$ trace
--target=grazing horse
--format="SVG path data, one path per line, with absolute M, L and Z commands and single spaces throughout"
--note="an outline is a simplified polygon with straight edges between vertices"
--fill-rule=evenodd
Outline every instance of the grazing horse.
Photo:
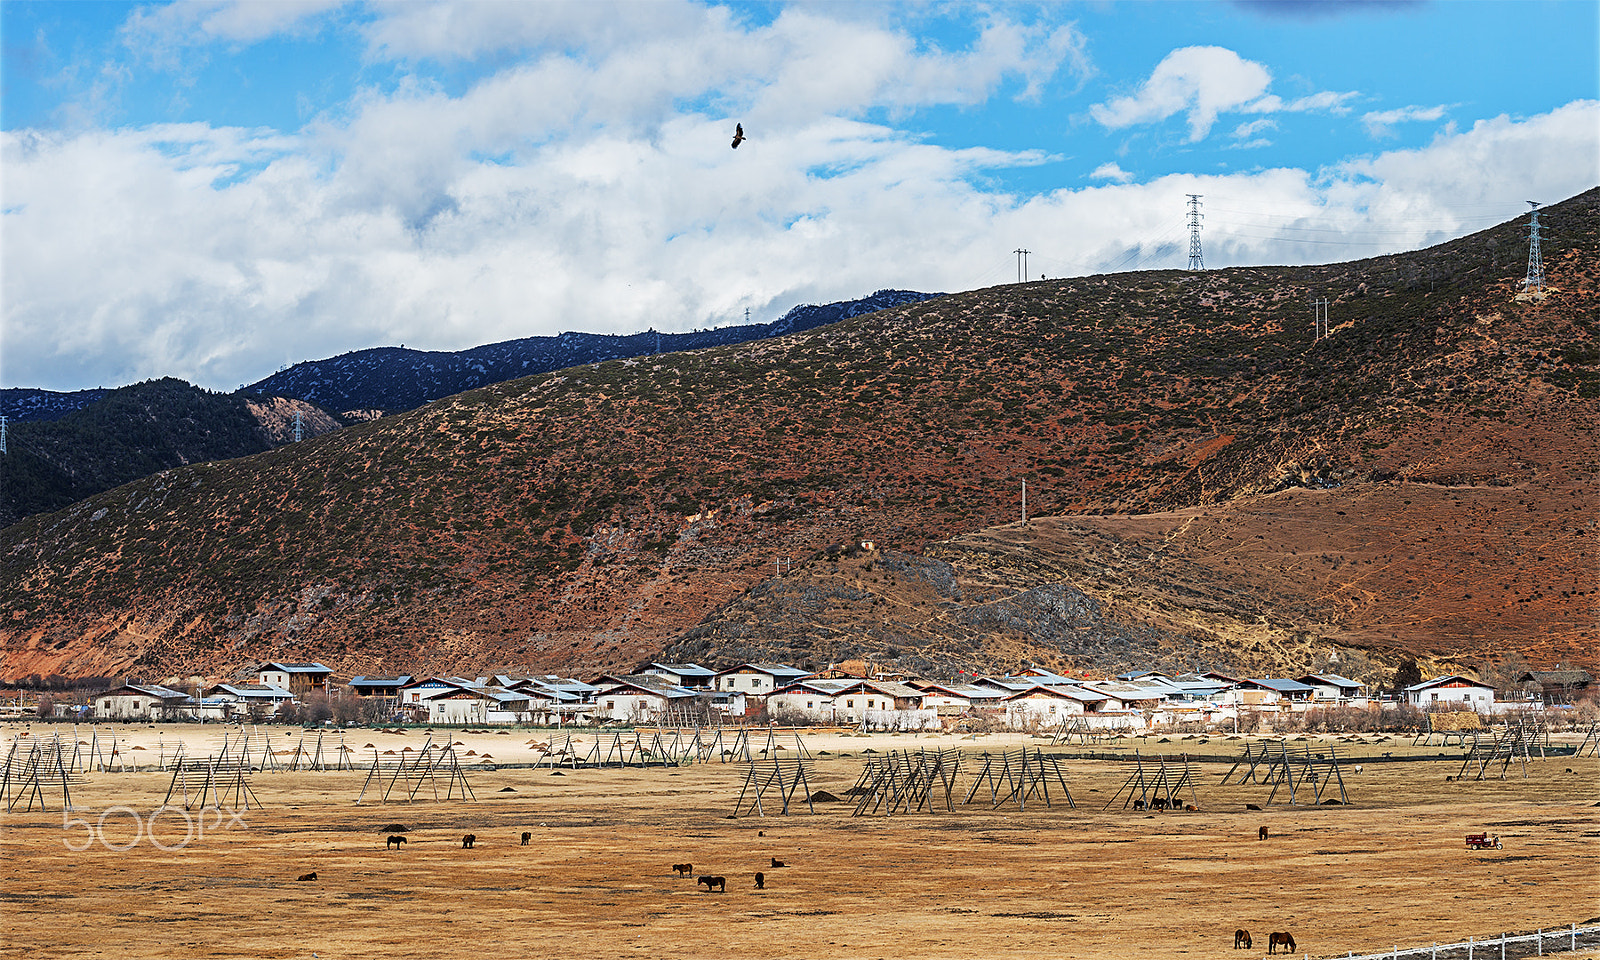
M 758 871 L 755 875 L 755 885 L 756 889 L 764 889 L 764 874 Z
M 1252 939 L 1248 931 L 1241 928 L 1236 930 L 1234 942 L 1234 949 L 1252 949 Z
M 397 849 L 402 845 L 407 844 L 407 837 L 399 835 L 391 835 L 386 838 L 386 849 L 391 848 Z
M 710 893 L 714 888 L 720 892 L 725 892 L 725 878 L 721 876 L 702 876 L 697 879 L 697 884 L 704 884 Z
M 1140 799 L 1133 800 L 1133 810 L 1141 810 L 1145 809 L 1146 804 L 1144 800 Z
M 465 849 L 473 848 L 477 837 L 473 834 L 467 834 L 462 839 L 462 847 Z
M 521 845 L 529 845 L 532 836 L 531 832 L 523 832 L 521 835 Z
M 1268 839 L 1269 832 L 1267 826 L 1264 825 L 1259 827 L 1258 834 L 1258 840 L 1264 840 Z
M 770 858 L 771 867 L 776 868 L 780 868 L 787 867 L 785 863 L 775 858 Z
M 1274 932 L 1269 935 L 1269 954 L 1276 953 L 1277 946 L 1281 945 L 1285 947 L 1287 953 L 1292 954 L 1296 949 L 1296 944 L 1294 939 L 1290 933 L 1286 932 Z
M 315 881 L 318 879 L 316 871 L 312 871 L 312 872 L 298 876 L 296 881 Z
M 689 875 L 694 872 L 692 864 L 688 863 L 672 864 L 672 869 L 677 872 L 680 877 Z

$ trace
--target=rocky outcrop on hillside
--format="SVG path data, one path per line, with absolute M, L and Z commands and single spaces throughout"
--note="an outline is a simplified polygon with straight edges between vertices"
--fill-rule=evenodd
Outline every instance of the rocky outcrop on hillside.
M 1313 652 L 1464 663 L 1515 655 L 1533 664 L 1595 665 L 1593 516 L 1597 497 L 1597 190 L 1541 212 L 1552 233 L 1544 255 L 1554 295 L 1519 301 L 1519 222 L 1416 253 L 1327 266 L 1123 274 L 995 287 L 887 310 L 779 339 L 593 364 L 507 382 L 251 457 L 174 469 L 0 531 L 0 674 L 223 674 L 245 659 L 315 658 L 347 672 L 626 669 L 667 649 L 715 665 L 761 652 L 797 662 L 900 659 L 921 664 L 1199 665 L 1299 669 Z M 1313 342 L 1305 303 L 1314 294 L 1332 300 L 1333 337 Z M 1021 481 L 1027 480 L 1030 521 L 1018 527 Z

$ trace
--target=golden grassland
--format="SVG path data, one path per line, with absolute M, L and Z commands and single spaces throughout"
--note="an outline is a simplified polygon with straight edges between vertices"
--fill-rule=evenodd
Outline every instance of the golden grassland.
M 1503 779 L 1446 783 L 1461 767 L 1459 759 L 1371 762 L 1398 744 L 1340 744 L 1348 806 L 1267 806 L 1263 785 L 1219 785 L 1227 763 L 1194 763 L 1196 811 L 1153 814 L 1105 806 L 1134 769 L 1127 762 L 1064 761 L 1075 809 L 1062 801 L 992 809 L 987 797 L 961 805 L 979 750 L 1020 746 L 1026 738 L 808 737 L 808 786 L 841 795 L 858 780 L 866 750 L 960 747 L 970 755 L 953 811 L 853 818 L 851 803 L 817 803 L 815 814 L 731 818 L 746 774 L 742 763 L 596 770 L 509 768 L 469 772 L 476 800 L 357 806 L 364 771 L 259 773 L 250 780 L 259 805 L 235 814 L 189 813 L 208 828 L 188 835 L 176 809 L 157 818 L 156 844 L 134 824 L 164 802 L 170 773 L 94 773 L 74 788 L 75 813 L 93 826 L 64 829 L 59 807 L 0 815 L 4 957 L 723 957 L 1232 957 L 1264 955 L 1268 931 L 1290 930 L 1301 954 L 1325 957 L 1582 923 L 1600 914 L 1600 759 L 1539 758 Z M 464 744 L 493 743 L 501 763 L 530 736 L 456 735 Z M 712 893 L 669 868 L 687 860 L 698 874 L 727 877 L 727 892 Z M 360 730 L 351 744 L 418 742 L 421 735 Z M 1468 851 L 1462 836 L 1483 830 L 1502 837 L 1504 850 Z M 405 848 L 386 850 L 384 826 L 407 826 Z M 1252 931 L 1255 951 L 1232 951 L 1236 927 Z M 1170 751 L 1200 743 L 1157 739 L 1140 749 Z M 215 734 L 185 727 L 192 750 Z M 1230 754 L 1240 744 L 1208 738 Z

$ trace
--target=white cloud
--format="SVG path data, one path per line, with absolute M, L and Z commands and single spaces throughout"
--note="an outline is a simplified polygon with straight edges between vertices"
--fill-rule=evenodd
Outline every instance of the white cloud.
M 1243 58 L 1233 51 L 1218 46 L 1194 46 L 1173 50 L 1158 64 L 1136 93 L 1090 107 L 1090 115 L 1105 127 L 1115 129 L 1160 121 L 1181 112 L 1187 113 L 1191 143 L 1204 140 L 1222 112 L 1263 113 L 1321 111 L 1343 111 L 1356 93 L 1321 92 L 1287 102 L 1267 92 L 1273 77 L 1264 65 Z
M 1446 104 L 1429 107 L 1411 106 L 1379 112 L 1369 112 L 1363 115 L 1361 120 L 1373 137 L 1393 136 L 1392 128 L 1395 124 L 1410 122 L 1428 122 L 1440 120 L 1449 108 Z
M 120 31 L 123 42 L 132 52 L 171 66 L 177 53 L 182 48 L 219 41 L 241 44 L 253 43 L 278 34 L 303 34 L 312 30 L 323 15 L 345 5 L 349 0 L 228 0 L 221 2 L 189 1 L 137 7 L 123 24 Z
M 1093 179 L 1101 179 L 1119 183 L 1125 183 L 1131 181 L 1135 175 L 1124 170 L 1116 162 L 1107 162 L 1098 167 L 1088 175 Z
M 492 50 L 535 50 L 453 94 L 422 80 L 366 91 L 294 134 L 193 124 L 45 134 L 26 130 L 0 133 L 7 382 L 68 389 L 174 374 L 219 389 L 258 379 L 282 364 L 385 343 L 443 350 L 562 330 L 680 330 L 777 315 L 797 302 L 827 302 L 888 286 L 950 291 L 1010 278 L 1012 249 L 1024 242 L 1053 277 L 1125 264 L 1183 265 L 1182 194 L 1207 195 L 1207 263 L 1303 262 L 1384 252 L 1453 235 L 1459 205 L 1510 196 L 1507 217 L 1525 196 L 1552 202 L 1595 184 L 1597 105 L 1587 101 L 1524 120 L 1494 119 L 1429 144 L 1318 170 L 1277 169 L 1215 177 L 1169 176 L 1144 184 L 1115 162 L 1098 167 L 1094 187 L 1018 196 L 993 183 L 995 171 L 1052 160 L 1039 151 L 943 147 L 883 120 L 903 110 L 978 103 L 1003 91 L 1027 98 L 1054 72 L 1082 78 L 1092 71 L 1075 28 L 987 21 L 964 49 L 933 49 L 871 19 L 841 21 L 834 6 L 789 8 L 761 27 L 739 23 L 738 8 L 642 3 L 637 19 L 595 13 L 586 5 L 381 6 L 366 28 L 374 57 L 475 57 Z M 1253 142 L 1282 110 L 1335 108 L 1340 94 L 1276 102 L 1265 68 L 1217 48 L 1191 48 L 1140 96 L 1099 108 L 1124 126 L 1186 111 L 1202 137 L 1222 113 L 1255 114 L 1234 129 L 1234 140 Z M 1242 230 L 1229 195 L 1305 225 L 1349 224 L 1344 247 L 1298 245 L 1272 229 Z M 246 38 L 267 27 L 157 10 L 190 18 L 187 30 Z M 749 142 L 729 150 L 733 120 L 743 120 Z M 304 11 L 284 29 L 315 23 Z
M 1264 130 L 1276 129 L 1277 124 L 1275 120 L 1265 118 L 1258 120 L 1242 123 L 1235 128 L 1231 135 L 1236 139 L 1244 139 L 1249 138 Z

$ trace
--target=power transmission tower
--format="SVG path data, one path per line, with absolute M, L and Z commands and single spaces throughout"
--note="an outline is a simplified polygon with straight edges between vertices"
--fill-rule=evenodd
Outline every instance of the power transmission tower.
M 0 415 L 0 455 L 7 452 L 6 430 L 7 418 Z
M 293 434 L 295 442 L 300 442 L 303 438 L 304 425 L 303 422 L 303 411 L 296 409 L 294 413 Z
M 1202 228 L 1201 221 L 1205 217 L 1200 211 L 1202 195 L 1194 195 L 1189 196 L 1189 211 L 1187 223 L 1190 229 L 1189 270 L 1204 270 L 1203 258 L 1200 234 Z
M 1540 246 L 1538 211 L 1539 203 L 1534 201 L 1526 201 L 1531 206 L 1529 232 L 1530 240 L 1527 271 L 1524 287 L 1531 294 L 1542 294 L 1544 276 Z
M 1019 248 L 1013 251 L 1018 257 L 1018 283 L 1023 282 L 1027 275 L 1026 258 L 1031 251 L 1024 248 Z

